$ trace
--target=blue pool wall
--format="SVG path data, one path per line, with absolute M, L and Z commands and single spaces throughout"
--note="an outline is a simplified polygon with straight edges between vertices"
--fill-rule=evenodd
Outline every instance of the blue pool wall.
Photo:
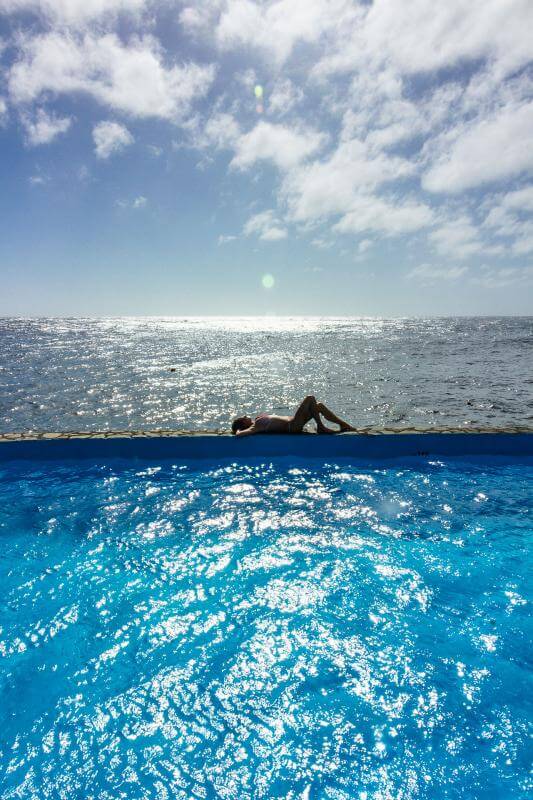
M 486 433 L 480 434 L 458 433 L 429 433 L 425 434 L 375 434 L 369 435 L 347 434 L 328 436 L 305 435 L 297 436 L 269 435 L 241 438 L 229 436 L 205 435 L 154 436 L 146 437 L 78 438 L 13 441 L 0 443 L 0 462 L 23 459 L 32 460 L 47 460 L 129 458 L 198 459 L 217 460 L 288 456 L 304 459 L 311 458 L 325 459 L 334 458 L 371 459 L 402 457 L 476 456 L 509 456 L 514 457 L 533 456 L 533 433 Z

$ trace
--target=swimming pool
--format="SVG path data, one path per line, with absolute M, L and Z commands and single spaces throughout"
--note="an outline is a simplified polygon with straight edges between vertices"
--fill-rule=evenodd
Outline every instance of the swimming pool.
M 410 798 L 525 798 L 531 791 L 527 745 L 531 710 L 529 587 L 533 464 L 529 459 L 398 459 L 364 464 L 339 458 L 318 461 L 256 457 L 241 463 L 155 459 L 27 460 L 0 463 L 0 682 L 0 795 L 4 798 L 251 798 L 395 800 Z

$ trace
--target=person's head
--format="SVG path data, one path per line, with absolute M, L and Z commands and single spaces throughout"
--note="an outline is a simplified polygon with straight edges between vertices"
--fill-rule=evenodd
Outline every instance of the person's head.
M 242 416 L 233 420 L 232 427 L 232 433 L 235 434 L 239 431 L 247 429 L 253 425 L 253 421 L 250 417 L 246 416 Z

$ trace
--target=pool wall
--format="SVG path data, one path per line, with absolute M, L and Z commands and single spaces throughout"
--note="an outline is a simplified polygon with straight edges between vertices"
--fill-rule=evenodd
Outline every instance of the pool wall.
M 108 438 L 75 435 L 64 438 L 5 440 L 0 444 L 0 462 L 22 459 L 34 460 L 124 458 L 212 459 L 217 460 L 262 457 L 290 456 L 300 458 L 335 458 L 374 459 L 400 457 L 473 456 L 533 456 L 533 433 L 499 433 L 424 433 L 393 435 L 389 434 L 343 434 L 332 436 L 301 435 L 297 436 L 269 435 L 241 438 L 223 435 L 196 434 L 171 436 L 112 436 Z

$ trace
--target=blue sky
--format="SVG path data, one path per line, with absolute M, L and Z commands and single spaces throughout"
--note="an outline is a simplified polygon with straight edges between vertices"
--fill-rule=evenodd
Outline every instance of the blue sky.
M 283 314 L 396 315 L 533 313 L 533 3 L 529 0 L 427 0 L 359 2 L 340 0 L 209 0 L 192 3 L 163 0 L 0 0 L 0 135 L 2 167 L 0 202 L 0 315 L 170 314 Z

